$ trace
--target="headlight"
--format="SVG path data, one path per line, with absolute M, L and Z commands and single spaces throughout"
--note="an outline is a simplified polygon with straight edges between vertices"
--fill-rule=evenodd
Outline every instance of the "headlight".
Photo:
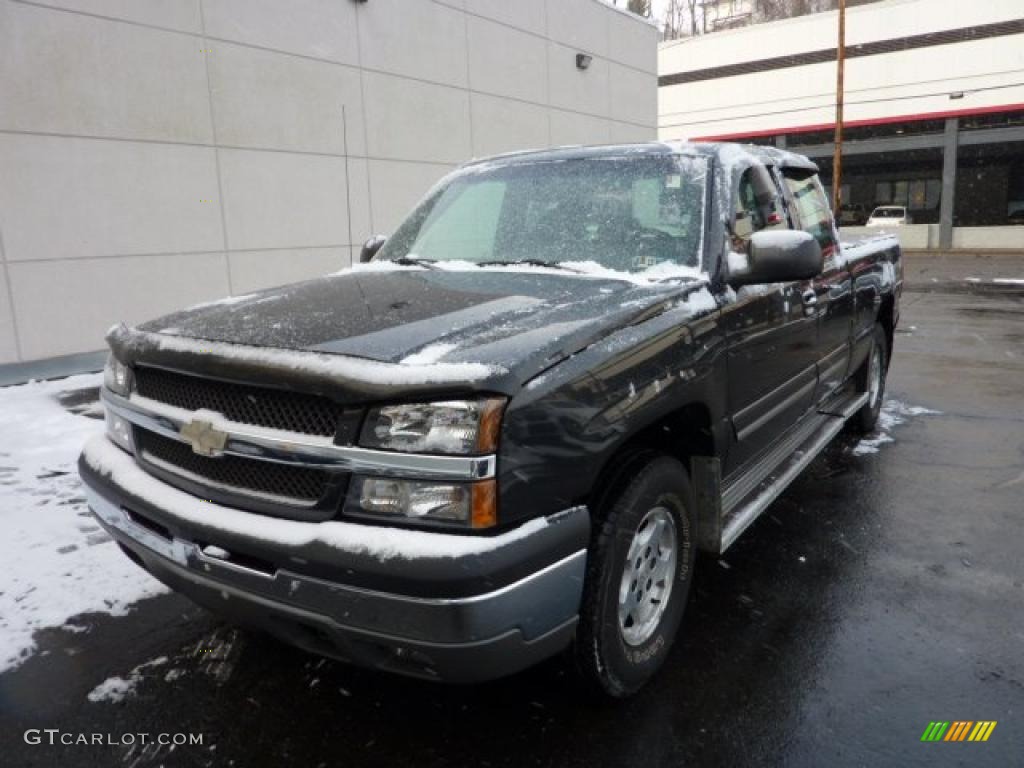
M 494 480 L 471 483 L 452 483 L 358 476 L 352 478 L 344 510 L 348 516 L 388 519 L 406 523 L 436 524 L 475 529 L 490 527 L 496 524 L 496 497 Z
M 501 398 L 482 398 L 469 400 L 383 406 L 371 410 L 363 427 L 360 444 L 365 447 L 415 453 L 458 454 L 462 455 L 490 453 L 496 450 L 505 400 Z
M 108 358 L 104 371 L 104 385 L 114 393 L 125 396 L 129 395 L 130 385 L 130 369 L 119 361 L 111 353 Z

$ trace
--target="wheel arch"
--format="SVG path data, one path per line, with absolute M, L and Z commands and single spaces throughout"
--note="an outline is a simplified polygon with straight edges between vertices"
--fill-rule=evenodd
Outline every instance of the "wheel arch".
M 622 441 L 603 462 L 596 476 L 597 480 L 590 492 L 587 502 L 593 512 L 598 512 L 604 503 L 640 465 L 656 455 L 667 455 L 679 461 L 692 476 L 691 462 L 696 457 L 711 457 L 717 455 L 717 443 L 710 410 L 706 403 L 699 401 L 691 401 L 633 432 Z

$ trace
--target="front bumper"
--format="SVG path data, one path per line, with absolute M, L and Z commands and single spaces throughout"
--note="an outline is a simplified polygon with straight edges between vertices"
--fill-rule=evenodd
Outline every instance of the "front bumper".
M 150 476 L 135 464 L 134 459 L 104 438 L 94 438 L 86 447 L 78 464 L 92 512 L 130 557 L 164 583 L 217 613 L 247 625 L 256 626 L 306 650 L 365 666 L 449 682 L 474 682 L 512 674 L 562 650 L 572 641 L 582 592 L 589 527 L 587 508 L 572 508 L 546 521 L 493 539 L 415 532 L 441 543 L 436 552 L 424 554 L 422 546 L 373 551 L 345 546 L 345 532 L 366 534 L 368 527 L 351 523 L 311 523 L 269 518 L 207 504 Z M 456 547 L 446 552 L 445 541 Z

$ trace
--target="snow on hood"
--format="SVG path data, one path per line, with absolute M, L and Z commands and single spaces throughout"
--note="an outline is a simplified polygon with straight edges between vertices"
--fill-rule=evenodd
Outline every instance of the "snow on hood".
M 252 369 L 267 367 L 319 377 L 347 379 L 355 385 L 415 386 L 493 382 L 500 377 L 525 382 L 545 368 L 678 298 L 703 288 L 698 269 L 676 265 L 660 265 L 636 274 L 614 271 L 592 262 L 567 263 L 566 269 L 520 265 L 491 268 L 452 262 L 436 269 L 374 261 L 332 275 L 233 300 L 209 303 L 146 323 L 137 329 L 115 328 L 107 338 L 127 363 L 145 361 L 149 355 L 177 355 L 186 370 L 198 354 L 246 364 Z
M 415 385 L 420 384 L 440 384 L 472 381 L 508 373 L 501 366 L 472 363 L 420 363 L 415 360 L 394 364 L 340 355 L 298 350 L 250 346 L 132 330 L 120 325 L 113 336 L 132 336 L 132 343 L 148 346 L 153 349 L 199 355 L 211 355 L 223 359 L 287 369 L 300 373 L 356 379 L 371 384 Z

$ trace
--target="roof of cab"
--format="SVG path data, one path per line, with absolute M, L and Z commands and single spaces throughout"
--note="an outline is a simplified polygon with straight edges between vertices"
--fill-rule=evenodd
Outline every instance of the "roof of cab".
M 510 165 L 522 163 L 609 157 L 642 156 L 653 156 L 677 154 L 717 157 L 725 152 L 740 148 L 764 164 L 779 167 L 792 167 L 816 172 L 819 167 L 805 156 L 768 146 L 711 142 L 658 141 L 644 143 L 597 145 L 588 146 L 580 145 L 558 147 L 550 149 L 517 151 L 473 160 L 465 164 L 464 168 L 485 165 Z

